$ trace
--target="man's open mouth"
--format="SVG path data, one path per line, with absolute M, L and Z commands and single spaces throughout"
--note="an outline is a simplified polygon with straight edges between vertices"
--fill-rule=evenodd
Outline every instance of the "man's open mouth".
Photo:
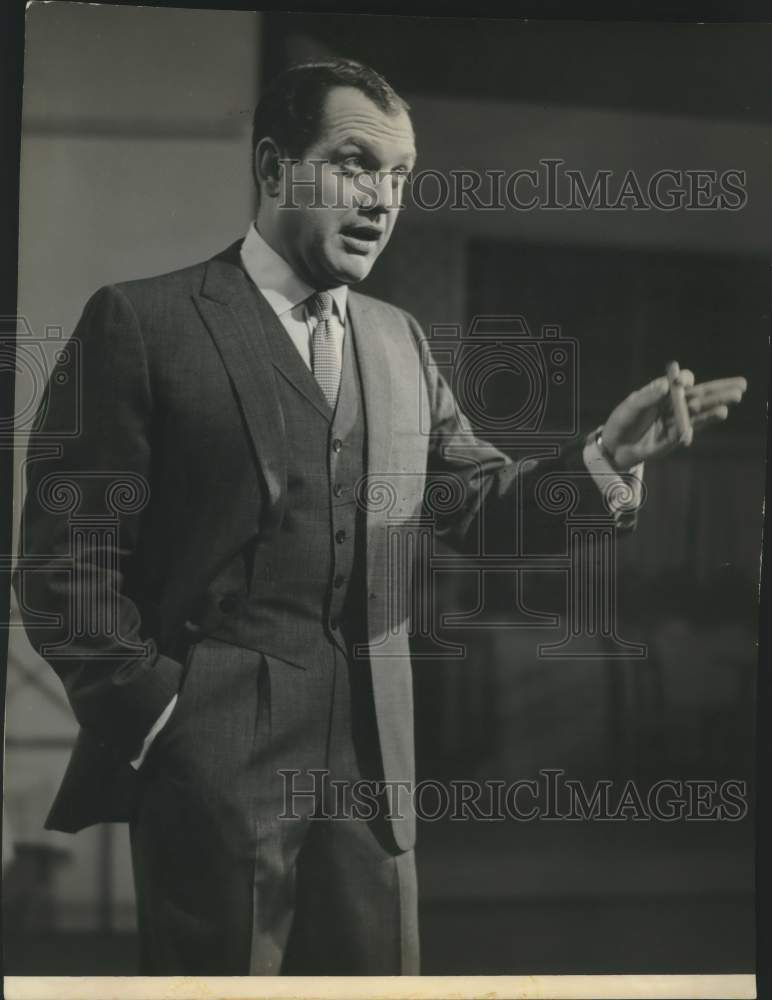
M 369 253 L 379 240 L 383 232 L 376 227 L 365 225 L 355 225 L 341 230 L 341 235 L 344 241 L 346 248 L 356 253 L 364 254 Z

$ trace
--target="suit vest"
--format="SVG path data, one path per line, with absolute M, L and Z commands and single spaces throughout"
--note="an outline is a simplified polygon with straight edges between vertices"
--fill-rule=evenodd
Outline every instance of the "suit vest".
M 271 317 L 265 326 L 287 438 L 287 491 L 283 517 L 271 538 L 258 535 L 250 551 L 243 554 L 246 564 L 247 592 L 220 603 L 222 618 L 206 632 L 215 638 L 258 650 L 303 667 L 334 661 L 334 644 L 347 654 L 352 642 L 361 641 L 366 593 L 365 516 L 358 508 L 355 488 L 366 468 L 366 439 L 360 377 L 350 322 L 344 340 L 339 396 L 334 413 L 313 376 L 277 317 Z

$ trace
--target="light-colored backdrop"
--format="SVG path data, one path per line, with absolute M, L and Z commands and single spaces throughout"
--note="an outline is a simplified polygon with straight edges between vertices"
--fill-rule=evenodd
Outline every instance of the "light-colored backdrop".
M 19 314 L 29 323 L 30 341 L 42 344 L 50 364 L 57 342 L 56 327 L 69 337 L 88 297 L 103 284 L 167 271 L 212 255 L 243 233 L 253 212 L 250 154 L 251 115 L 256 97 L 260 46 L 260 17 L 251 13 L 115 7 L 84 4 L 33 4 L 27 16 L 21 169 Z M 6 816 L 12 837 L 19 843 L 42 843 L 68 851 L 69 859 L 56 869 L 54 922 L 65 927 L 125 926 L 133 921 L 133 897 L 125 826 L 92 828 L 75 837 L 46 833 L 41 825 L 63 770 L 76 727 L 57 677 L 31 650 L 15 613 L 10 639 L 6 729 Z M 35 395 L 24 346 L 17 356 L 17 411 Z M 16 453 L 15 502 L 17 517 L 22 496 L 23 439 Z

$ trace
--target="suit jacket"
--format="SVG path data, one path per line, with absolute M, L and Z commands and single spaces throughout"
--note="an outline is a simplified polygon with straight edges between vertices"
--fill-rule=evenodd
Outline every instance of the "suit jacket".
M 210 260 L 166 275 L 101 288 L 88 302 L 64 357 L 49 381 L 30 442 L 20 550 L 14 582 L 30 642 L 60 675 L 81 729 L 63 782 L 46 824 L 71 832 L 93 823 L 129 819 L 139 783 L 129 762 L 182 680 L 185 636 L 191 619 L 210 616 L 223 595 L 221 572 L 243 548 L 280 524 L 286 492 L 286 435 L 264 331 L 266 303 L 241 267 L 238 242 Z M 413 779 L 413 712 L 406 601 L 392 591 L 396 584 L 387 568 L 389 531 L 409 530 L 424 508 L 427 480 L 446 492 L 432 503 L 437 533 L 458 546 L 475 549 L 482 525 L 490 538 L 513 527 L 518 478 L 525 497 L 532 494 L 534 481 L 549 469 L 582 469 L 580 448 L 524 471 L 495 448 L 475 437 L 426 350 L 424 336 L 413 317 L 393 306 L 351 291 L 347 316 L 359 353 L 367 429 L 368 478 L 361 493 L 366 506 L 367 624 L 377 723 L 386 778 Z M 556 519 L 534 509 L 527 536 L 556 529 Z M 75 358 L 75 342 L 81 344 L 79 377 L 56 378 Z M 412 821 L 397 831 L 398 843 L 411 846 Z M 67 435 L 74 413 L 79 421 L 78 434 Z M 83 628 L 82 610 L 89 605 L 94 613 Z

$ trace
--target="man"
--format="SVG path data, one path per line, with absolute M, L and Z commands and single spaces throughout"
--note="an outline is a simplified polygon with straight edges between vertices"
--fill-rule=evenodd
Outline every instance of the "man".
M 32 440 L 16 588 L 30 640 L 62 679 L 82 729 L 47 825 L 70 832 L 105 820 L 130 822 L 143 972 L 162 974 L 396 974 L 418 972 L 414 829 L 409 797 L 388 794 L 413 781 L 412 699 L 407 620 L 409 567 L 398 573 L 390 559 L 391 538 L 408 535 L 432 482 L 454 483 L 457 500 L 433 510 L 437 533 L 462 548 L 509 531 L 515 517 L 524 517 L 530 543 L 555 530 L 555 519 L 529 501 L 536 482 L 550 469 L 578 475 L 585 505 L 603 511 L 602 482 L 676 447 L 679 433 L 668 410 L 668 379 L 657 379 L 620 403 L 602 429 L 554 461 L 522 467 L 474 436 L 426 352 L 424 334 L 408 313 L 348 290 L 367 275 L 394 230 L 402 190 L 417 155 L 408 107 L 376 72 L 350 61 L 295 66 L 275 80 L 256 108 L 253 149 L 260 208 L 245 238 L 208 261 L 164 276 L 102 288 L 88 303 L 74 335 L 82 356 L 80 380 L 52 377 Z M 741 378 L 695 386 L 690 372 L 681 375 L 694 429 L 722 420 L 746 388 Z M 371 816 L 338 810 L 331 789 L 372 781 Z M 81 434 L 57 437 L 80 392 Z M 56 458 L 35 458 L 36 441 L 57 441 Z

